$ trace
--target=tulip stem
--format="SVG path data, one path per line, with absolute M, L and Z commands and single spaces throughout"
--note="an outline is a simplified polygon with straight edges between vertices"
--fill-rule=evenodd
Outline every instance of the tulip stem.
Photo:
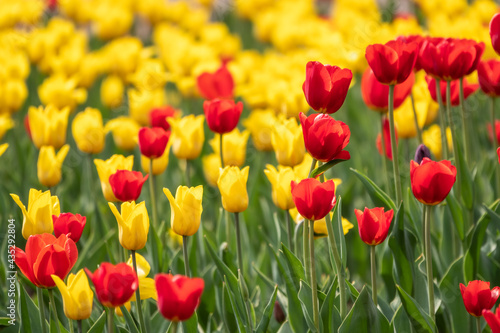
M 309 172 L 308 177 L 309 179 L 311 175 L 316 166 L 317 162 L 318 161 L 314 158 L 313 157 Z
M 385 170 L 385 174 L 386 180 L 385 188 L 389 195 L 391 195 L 390 176 L 390 171 L 388 167 L 386 156 L 386 149 L 384 139 L 384 119 L 382 114 L 381 121 L 381 139 L 382 155 L 382 159 L 383 169 Z
M 138 286 L 135 292 L 136 300 L 136 305 L 140 324 L 141 330 L 143 333 L 147 332 L 143 315 L 142 310 L 140 292 L 140 286 Z M 136 256 L 136 252 L 135 250 L 131 250 L 133 266 L 136 275 L 138 274 Z
M 78 333 L 82 333 L 83 332 L 82 325 L 82 320 L 77 320 L 78 332 Z
M 494 151 L 496 152 L 496 147 L 498 143 L 497 140 L 497 136 L 498 134 L 496 130 L 495 121 L 495 98 L 491 97 L 490 109 L 490 113 L 492 129 L 493 140 L 492 141 Z M 500 196 L 500 164 L 495 163 L 496 167 L 496 188 L 495 197 L 496 197 Z
M 446 90 L 447 106 L 446 104 L 447 114 L 448 120 L 451 132 L 452 140 L 452 152 L 455 157 L 455 163 L 457 171 L 457 175 L 459 178 L 462 174 L 463 170 L 461 170 L 461 163 L 456 160 L 457 152 L 458 147 L 456 143 L 457 138 L 456 136 L 454 123 L 451 112 L 451 81 L 447 81 Z M 457 193 L 461 193 L 461 181 L 456 182 L 456 189 Z
M 463 82 L 463 76 L 459 81 L 459 94 L 461 113 L 462 128 L 463 132 L 464 144 L 464 151 L 465 161 L 467 166 L 469 165 L 470 157 L 469 140 L 469 136 L 467 128 L 467 124 L 465 120 L 465 112 Z
M 425 254 L 427 277 L 427 282 L 429 301 L 429 315 L 434 322 L 435 319 L 434 296 L 433 274 L 432 261 L 431 238 L 430 217 L 431 219 L 431 206 L 424 205 L 424 217 L 425 247 Z
M 176 333 L 177 331 L 178 325 L 178 321 L 173 321 L 170 326 L 171 328 L 171 329 L 167 331 L 171 333 Z
M 310 267 L 308 262 L 309 258 L 309 232 L 310 232 L 309 228 L 309 224 L 307 220 L 304 220 L 303 225 L 303 263 L 305 270 L 305 276 L 308 283 L 310 286 Z
M 182 236 L 183 240 L 183 251 L 185 270 L 185 275 L 189 277 L 191 277 L 189 265 L 188 252 L 188 245 L 187 247 L 188 240 L 188 236 Z
M 481 329 L 481 317 L 476 317 L 476 323 L 477 333 L 481 333 L 482 332 Z
M 187 187 L 191 187 L 190 173 L 190 162 L 187 158 L 185 161 L 186 165 L 185 173 L 186 179 L 186 185 Z
M 153 170 L 153 159 L 149 159 L 149 182 L 150 196 L 152 212 L 153 220 L 153 225 L 157 231 L 159 226 L 158 223 L 157 217 L 156 200 Z
M 56 328 L 58 333 L 60 333 L 59 320 L 58 321 L 57 309 L 55 303 L 55 299 L 53 293 L 53 289 L 48 289 L 49 298 L 50 302 L 51 310 L 53 312 L 53 316 L 55 323 Z
M 45 306 L 43 298 L 43 289 L 38 287 L 37 288 L 37 295 L 38 303 L 40 314 L 40 320 L 42 329 L 42 333 L 47 333 L 47 329 L 45 319 Z
M 288 236 L 287 234 L 288 244 L 289 248 L 292 253 L 294 252 L 293 235 L 292 236 L 293 230 L 291 223 L 290 216 L 290 215 L 288 210 L 285 210 L 285 213 L 287 230 Z
M 73 321 L 71 320 L 68 321 L 70 332 L 70 333 L 74 333 Z
M 223 150 L 223 134 L 220 134 L 220 148 L 219 146 L 220 152 L 221 168 L 224 168 Z
M 294 229 L 294 244 L 298 247 L 299 242 L 298 239 L 300 233 L 299 230 L 300 228 L 304 223 L 303 219 L 301 222 L 297 223 Z
M 317 292 L 316 270 L 315 266 L 314 249 L 314 220 L 309 220 L 309 257 L 310 271 L 311 277 L 310 275 L 312 295 L 313 310 L 314 324 L 319 333 L 319 306 Z
M 377 296 L 376 275 L 376 253 L 375 249 L 376 249 L 374 245 L 370 246 L 370 252 L 371 268 L 371 272 L 372 292 L 372 298 L 375 305 L 376 307 L 378 303 L 377 300 Z
M 421 144 L 423 143 L 422 132 L 420 127 L 418 121 L 417 113 L 415 103 L 413 92 L 412 90 L 410 94 L 410 95 L 413 113 L 415 125 L 417 133 L 419 144 Z
M 114 322 L 113 324 L 114 318 L 114 308 L 106 308 L 107 316 L 107 325 L 108 333 L 113 333 L 114 331 Z
M 235 212 L 235 225 L 236 231 L 237 249 L 238 265 L 242 275 L 243 277 L 243 263 L 241 245 L 240 229 L 239 222 L 239 213 L 237 212 Z
M 442 153 L 443 160 L 444 159 L 448 159 L 448 145 L 446 131 L 446 120 L 443 114 L 445 111 L 444 105 L 442 99 L 440 84 L 441 82 L 440 78 L 435 80 L 436 84 L 436 96 L 439 106 L 439 119 L 441 130 Z
M 396 144 L 394 116 L 394 109 L 393 105 L 394 99 L 394 91 L 395 85 L 389 85 L 389 101 L 388 105 L 389 111 L 389 115 L 390 135 L 393 165 L 394 181 L 395 183 L 396 201 L 397 206 L 401 203 L 402 199 L 401 180 L 400 182 L 399 170 L 398 153 Z

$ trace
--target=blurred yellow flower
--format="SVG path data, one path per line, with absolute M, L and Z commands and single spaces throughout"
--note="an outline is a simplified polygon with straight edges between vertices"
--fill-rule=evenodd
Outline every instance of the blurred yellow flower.
M 104 147 L 104 130 L 101 112 L 99 110 L 88 107 L 83 111 L 78 113 L 75 117 L 72 123 L 72 133 L 78 148 L 84 153 L 95 154 L 101 152 Z
M 64 312 L 67 318 L 74 320 L 81 320 L 89 318 L 92 312 L 93 300 L 93 293 L 90 287 L 89 282 L 84 270 L 80 269 L 76 275 L 71 273 L 68 276 L 66 285 L 57 275 L 51 275 L 62 296 Z
M 203 210 L 202 206 L 203 190 L 203 186 L 201 185 L 195 187 L 179 186 L 174 197 L 168 188 L 163 188 L 163 192 L 167 197 L 171 206 L 171 227 L 176 234 L 183 236 L 191 236 L 195 234 L 199 228 L 201 220 L 201 215 Z
M 241 167 L 245 163 L 247 141 L 250 135 L 250 133 L 247 129 L 240 133 L 237 127 L 234 130 L 228 133 L 224 134 L 223 139 L 223 150 L 224 166 L 228 165 Z M 215 153 L 218 155 L 220 154 L 220 135 L 216 134 L 213 139 L 210 140 L 209 143 Z
M 82 88 L 77 88 L 77 80 L 74 78 L 67 78 L 62 75 L 53 75 L 44 80 L 42 84 L 38 88 L 38 92 L 41 102 L 45 105 L 51 104 L 60 109 L 68 107 L 71 112 L 76 108 L 76 106 L 86 101 L 87 97 L 87 91 Z
M 104 128 L 105 133 L 111 132 L 115 143 L 117 147 L 123 150 L 129 151 L 134 149 L 137 145 L 137 139 L 140 126 L 133 118 L 125 116 L 120 116 L 113 119 L 109 120 L 106 124 Z
M 103 105 L 111 109 L 119 107 L 122 104 L 123 100 L 124 91 L 125 89 L 123 81 L 116 75 L 109 75 L 102 81 L 101 85 L 100 94 Z
M 39 153 L 37 165 L 37 175 L 40 183 L 45 186 L 50 188 L 56 185 L 60 182 L 61 178 L 61 170 L 63 162 L 66 157 L 70 147 L 69 147 L 68 143 L 61 148 L 57 154 L 56 154 L 53 146 L 42 146 Z
M 134 14 L 131 8 L 127 8 L 127 6 L 119 5 L 123 2 L 105 1 L 100 1 L 95 3 L 96 5 L 93 9 L 93 13 L 92 17 L 95 26 L 95 30 L 98 37 L 105 40 L 109 40 L 126 34 L 130 29 L 133 23 L 134 18 Z
M 135 120 L 142 126 L 149 126 L 149 115 L 153 108 L 161 106 L 165 104 L 165 96 L 164 89 L 160 88 L 152 90 L 138 90 L 133 88 L 128 90 L 129 113 L 131 117 Z
M 158 175 L 164 172 L 166 169 L 168 165 L 169 161 L 169 154 L 170 152 L 171 142 L 169 139 L 169 142 L 162 156 L 153 159 L 153 175 Z M 141 155 L 141 166 L 144 172 L 147 174 L 149 173 L 150 160 L 147 156 Z
M 278 120 L 273 109 L 258 109 L 254 110 L 250 113 L 250 116 L 242 121 L 243 126 L 251 132 L 252 140 L 256 149 L 260 151 L 270 151 L 274 149 L 271 142 L 271 137 L 273 128 L 273 124 Z
M 17 194 L 9 194 L 12 198 L 21 209 L 23 214 L 23 221 L 22 234 L 25 239 L 34 234 L 51 233 L 53 232 L 53 224 L 52 215 L 58 216 L 60 213 L 60 208 L 58 196 L 51 196 L 50 190 L 44 192 L 31 188 L 29 192 L 28 206 L 27 210 Z
M 234 213 L 246 211 L 249 202 L 247 190 L 247 184 L 249 168 L 248 166 L 240 170 L 237 166 L 226 166 L 221 172 L 217 183 L 222 199 L 222 204 L 225 210 Z
M 107 201 L 115 202 L 118 201 L 113 192 L 109 183 L 109 177 L 113 174 L 118 170 L 126 170 L 131 171 L 133 166 L 134 160 L 134 156 L 132 155 L 126 157 L 122 155 L 115 154 L 106 160 L 96 159 L 94 160 L 100 180 L 103 193 L 104 196 Z
M 0 156 L 2 156 L 7 149 L 9 145 L 7 144 L 9 143 L 3 143 L 5 144 L 0 144 Z
M 278 166 L 277 170 L 273 165 L 267 164 L 264 172 L 266 175 L 272 186 L 272 198 L 275 205 L 281 209 L 286 210 L 290 209 L 295 207 L 291 192 L 291 181 L 296 181 L 296 176 L 292 168 L 288 167 Z
M 57 149 L 61 148 L 65 144 L 68 119 L 69 115 L 69 108 L 67 107 L 60 109 L 52 105 L 48 105 L 47 107 L 30 107 L 28 111 L 28 116 L 31 134 L 33 142 L 38 149 L 45 145 L 50 145 Z
M 442 157 L 442 150 L 441 131 L 440 126 L 436 124 L 432 125 L 426 130 L 422 134 L 423 140 L 423 144 L 426 145 L 435 157 L 436 159 L 440 160 Z M 452 151 L 452 142 L 451 129 L 448 127 L 446 130 L 446 134 L 448 145 L 448 151 Z
M 23 105 L 28 95 L 27 87 L 24 79 L 8 79 L 1 83 L 0 84 L 1 95 L 2 99 L 0 101 L 0 110 L 6 110 L 10 113 L 14 112 L 20 109 Z
M 11 117 L 10 114 L 6 113 L 4 114 L 0 114 L 0 140 L 4 137 L 5 133 L 10 129 L 14 127 L 14 122 Z
M 272 145 L 274 149 L 278 163 L 284 166 L 290 166 L 292 167 L 299 164 L 303 161 L 305 152 L 305 146 L 301 127 L 297 122 L 295 118 L 286 119 L 282 116 L 274 125 L 272 135 Z
M 205 140 L 204 131 L 204 122 L 205 118 L 204 115 L 200 115 L 196 116 L 191 114 L 180 118 L 168 118 L 167 122 L 171 125 L 172 134 L 169 141 L 172 142 L 172 149 L 175 156 L 179 159 L 185 159 L 189 160 L 196 159 L 200 154 Z
M 143 248 L 147 241 L 149 226 L 149 218 L 144 201 L 138 204 L 132 201 L 133 202 L 123 202 L 121 205 L 121 211 L 119 212 L 114 204 L 110 201 L 108 204 L 118 223 L 119 235 L 119 239 L 121 246 L 128 250 L 138 250 Z
M 220 157 L 217 153 L 213 153 L 202 157 L 203 170 L 205 178 L 210 185 L 217 188 L 217 183 L 221 168 Z
M 314 221 L 314 233 L 315 238 L 327 237 L 328 233 L 326 224 L 326 220 L 324 217 L 323 219 Z M 288 210 L 295 223 L 299 223 L 305 220 L 298 212 L 296 208 Z M 342 223 L 343 231 L 344 235 L 348 233 L 354 226 L 353 224 L 349 222 L 346 218 L 342 217 Z M 336 221 L 333 221 L 333 212 L 329 212 L 331 222 L 332 220 L 335 228 L 336 226 Z

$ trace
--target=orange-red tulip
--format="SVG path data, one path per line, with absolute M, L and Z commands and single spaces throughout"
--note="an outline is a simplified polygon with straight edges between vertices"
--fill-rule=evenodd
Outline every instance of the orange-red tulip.
M 221 134 L 227 133 L 232 131 L 237 125 L 241 114 L 243 109 L 243 105 L 242 102 L 236 103 L 232 100 L 215 99 L 210 101 L 205 101 L 203 105 L 205 116 L 209 127 L 213 132 Z
M 308 178 L 297 183 L 294 181 L 291 182 L 291 189 L 293 200 L 300 215 L 309 220 L 319 220 L 325 217 L 329 213 L 336 203 L 335 190 L 335 184 L 332 179 L 322 183 L 316 179 Z
M 386 239 L 394 213 L 392 209 L 384 213 L 384 208 L 380 207 L 369 209 L 365 207 L 364 211 L 356 209 L 354 210 L 358 223 L 359 235 L 363 242 L 369 245 L 379 245 Z
M 112 189 L 113 193 L 117 199 L 123 202 L 129 201 L 133 201 L 137 200 L 141 193 L 142 187 L 144 183 L 148 178 L 148 173 L 144 178 L 141 172 L 135 171 L 121 170 L 117 170 L 117 172 L 113 174 L 109 177 L 109 183 Z
M 490 282 L 487 282 L 479 280 L 473 280 L 466 286 L 460 282 L 460 289 L 465 307 L 467 311 L 472 315 L 478 317 L 482 316 L 483 310 L 489 310 L 493 307 L 500 295 L 500 287 L 497 286 L 490 290 Z
M 410 174 L 412 191 L 417 200 L 427 205 L 436 205 L 443 201 L 451 190 L 456 180 L 456 169 L 449 160 L 444 160 L 437 162 L 424 157 L 420 165 L 412 160 L 410 163 Z

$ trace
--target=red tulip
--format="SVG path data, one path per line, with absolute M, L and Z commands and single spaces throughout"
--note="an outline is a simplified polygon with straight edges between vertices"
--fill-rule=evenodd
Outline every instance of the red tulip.
M 242 102 L 236 103 L 232 100 L 215 99 L 210 101 L 205 101 L 203 105 L 205 116 L 209 127 L 213 132 L 221 134 L 227 133 L 232 131 L 237 125 L 241 114 L 243 109 L 243 105 Z
M 450 90 L 450 97 L 452 106 L 458 106 L 460 102 L 459 96 L 460 90 L 459 80 L 455 80 L 451 81 Z M 465 78 L 463 80 L 464 96 L 465 100 L 479 88 L 479 84 L 469 84 Z M 437 103 L 436 86 L 436 80 L 430 76 L 426 76 L 427 86 L 428 84 L 428 89 L 433 100 Z M 440 81 L 441 98 L 445 106 L 447 105 L 446 94 L 446 89 L 447 81 Z
M 64 280 L 66 276 L 71 270 L 78 258 L 78 251 L 74 241 L 63 234 L 57 238 L 51 234 L 45 233 L 41 234 L 31 235 L 28 239 L 26 245 L 26 252 L 17 247 L 12 247 L 11 251 L 15 253 L 15 262 L 21 271 L 36 287 L 48 288 L 56 287 L 51 275 L 55 275 Z
M 467 312 L 472 315 L 478 317 L 482 316 L 483 309 L 489 310 L 493 307 L 500 295 L 500 287 L 497 286 L 490 290 L 490 282 L 486 282 L 479 280 L 470 281 L 467 287 L 464 284 L 460 283 L 460 289 L 465 307 Z
M 473 72 L 476 68 L 485 47 L 484 43 L 478 43 L 472 40 L 447 38 L 427 38 L 423 43 L 420 50 L 420 64 L 427 74 L 443 80 L 455 80 L 463 77 Z
M 102 305 L 108 307 L 118 307 L 129 301 L 138 287 L 139 283 L 137 276 L 132 267 L 124 263 L 120 263 L 115 266 L 104 261 L 97 269 L 94 273 L 85 268 L 86 273 L 93 282 L 97 296 Z
M 24 118 L 23 125 L 24 123 L 25 130 L 28 135 L 28 137 L 29 137 L 31 141 L 32 139 L 32 138 L 30 126 L 28 114 L 26 114 L 26 116 Z
M 320 220 L 326 216 L 336 204 L 335 187 L 333 180 L 329 180 L 323 183 L 313 178 L 302 179 L 298 184 L 294 181 L 291 182 L 291 189 L 293 200 L 300 215 L 309 220 Z
M 496 52 L 496 53 L 500 55 L 500 13 L 496 13 L 493 17 L 490 22 L 489 27 L 489 33 L 491 38 L 491 42 L 493 47 Z
M 412 160 L 410 163 L 410 175 L 412 191 L 417 200 L 427 205 L 436 205 L 443 201 L 451 190 L 452 187 L 456 179 L 456 168 L 448 160 L 444 160 L 437 162 L 424 157 L 420 165 Z
M 492 311 L 484 309 L 482 313 L 484 317 L 484 318 L 490 327 L 492 331 L 492 333 L 500 333 L 500 307 L 497 307 L 496 312 L 495 314 Z
M 300 112 L 300 116 L 305 146 L 309 153 L 316 159 L 323 162 L 327 162 L 336 159 L 350 160 L 350 155 L 348 151 L 343 150 L 349 142 L 350 136 L 350 131 L 348 126 L 344 123 L 336 120 L 325 114 L 313 114 L 307 117 L 304 113 Z
M 420 59 L 419 52 L 422 45 L 425 39 L 423 36 L 419 35 L 410 35 L 408 36 L 398 36 L 396 39 L 406 44 L 416 43 L 418 46 L 417 56 L 416 58 L 415 65 L 413 69 L 414 73 L 422 69 L 421 65 L 420 64 Z
M 80 238 L 82 234 L 84 228 L 86 224 L 86 217 L 79 214 L 75 215 L 71 213 L 62 213 L 58 216 L 52 215 L 55 236 L 58 237 L 62 234 L 66 234 L 70 238 L 76 243 Z
M 150 119 L 150 126 L 153 127 L 160 127 L 164 129 L 165 131 L 169 131 L 170 130 L 170 126 L 167 120 L 169 118 L 173 118 L 180 112 L 170 106 L 162 106 L 164 107 L 160 107 L 152 109 L 149 115 Z
M 493 59 L 486 61 L 481 61 L 478 66 L 477 69 L 479 85 L 482 91 L 489 96 L 496 97 L 500 96 L 500 61 Z
M 383 153 L 385 150 L 385 156 L 390 160 L 392 160 L 392 150 L 390 136 L 390 128 L 388 119 L 385 117 L 383 117 L 383 136 L 384 146 L 384 151 L 382 150 L 382 137 L 381 133 L 379 133 L 376 139 L 376 146 L 381 156 Z M 398 140 L 397 131 L 395 132 L 396 136 L 396 144 Z
M 167 319 L 171 321 L 184 321 L 189 319 L 193 314 L 200 302 L 201 295 L 204 288 L 204 280 L 200 278 L 190 278 L 186 276 L 178 275 L 173 276 L 170 274 L 157 274 L 155 277 L 155 283 L 158 296 L 158 308 L 161 314 Z
M 384 208 L 380 207 L 369 209 L 365 207 L 364 211 L 356 209 L 354 210 L 358 223 L 359 233 L 362 241 L 369 245 L 379 245 L 386 239 L 394 213 L 392 209 L 384 213 Z
M 306 66 L 306 78 L 302 88 L 307 102 L 313 110 L 323 113 L 331 114 L 337 112 L 344 102 L 352 79 L 352 74 L 351 70 L 329 65 L 324 65 L 317 61 L 309 61 Z
M 225 99 L 229 99 L 233 97 L 234 83 L 232 76 L 224 63 L 222 66 L 213 73 L 205 72 L 198 76 L 197 83 L 198 89 L 202 97 L 209 100 L 217 98 Z
M 165 150 L 169 140 L 170 132 L 165 131 L 163 128 L 159 127 L 150 128 L 144 127 L 139 130 L 138 136 L 139 140 L 139 147 L 142 155 L 148 158 L 158 158 L 162 156 Z
M 496 140 L 496 144 L 499 145 L 500 145 L 500 120 L 496 119 L 498 120 L 495 120 L 495 128 L 497 136 Z M 491 122 L 487 124 L 487 128 L 489 139 L 492 143 L 493 141 L 493 134 Z
M 497 149 L 498 161 L 500 165 L 500 147 L 498 147 Z
M 370 109 L 384 113 L 388 111 L 388 103 L 389 87 L 378 82 L 372 70 L 368 67 L 363 74 L 361 84 L 361 91 L 363 100 Z M 410 94 L 415 80 L 414 74 L 412 72 L 406 81 L 401 84 L 396 85 L 394 89 L 394 108 L 398 108 Z
M 112 189 L 113 193 L 117 199 L 123 202 L 128 201 L 135 201 L 140 196 L 143 184 L 147 180 L 148 176 L 143 177 L 142 173 L 137 171 L 117 170 L 117 172 L 113 174 L 109 177 L 109 182 Z
M 398 83 L 403 83 L 408 77 L 412 71 L 416 61 L 418 49 L 418 43 L 404 43 L 398 40 L 391 40 L 384 45 L 378 44 L 369 45 L 366 50 L 365 56 L 369 65 L 373 71 L 375 76 L 380 83 L 390 85 L 394 85 Z

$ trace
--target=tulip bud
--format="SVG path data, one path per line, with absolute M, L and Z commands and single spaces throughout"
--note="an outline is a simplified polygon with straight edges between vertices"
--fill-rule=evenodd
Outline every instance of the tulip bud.
M 163 191 L 170 203 L 171 207 L 171 220 L 172 228 L 177 235 L 190 236 L 194 235 L 199 228 L 201 220 L 201 215 L 203 210 L 202 206 L 203 190 L 203 185 L 189 188 L 185 186 L 180 186 L 178 187 L 174 198 L 168 188 L 164 188 Z
M 248 206 L 248 195 L 246 186 L 248 178 L 249 167 L 248 166 L 240 170 L 238 167 L 226 166 L 221 172 L 217 184 L 221 194 L 222 200 L 222 204 L 225 210 L 233 213 L 242 212 L 246 210 Z
M 170 132 L 166 132 L 163 128 L 159 127 L 150 128 L 144 127 L 139 130 L 138 136 L 139 140 L 139 147 L 142 155 L 149 158 L 158 158 L 163 155 L 169 140 Z
M 196 159 L 200 154 L 205 140 L 204 131 L 204 125 L 205 117 L 202 115 L 194 116 L 196 115 L 188 115 L 179 119 L 175 118 L 167 119 L 172 129 L 172 135 L 170 139 L 172 143 L 172 150 L 175 156 L 179 159 L 184 159 L 189 160 Z
M 131 250 L 139 250 L 143 248 L 147 241 L 149 226 L 149 218 L 144 201 L 136 205 L 135 202 L 124 202 L 121 206 L 121 212 L 119 212 L 113 203 L 108 203 L 108 204 L 116 219 L 118 224 L 120 244 L 126 249 Z
M 203 105 L 205 116 L 209 127 L 213 132 L 221 134 L 227 133 L 232 131 L 237 125 L 241 114 L 243 109 L 243 105 L 241 101 L 236 104 L 233 100 L 229 100 L 213 99 L 215 100 L 205 101 Z
M 115 154 L 110 158 L 106 160 L 95 159 L 94 163 L 97 169 L 98 175 L 100 179 L 102 189 L 104 197 L 107 201 L 118 201 L 114 194 L 109 181 L 110 176 L 115 173 L 119 170 L 127 170 L 131 171 L 133 166 L 133 160 L 134 156 L 123 157 L 123 155 Z
M 69 274 L 66 285 L 57 275 L 51 275 L 62 296 L 64 312 L 67 318 L 74 320 L 80 320 L 87 319 L 91 316 L 94 295 L 90 287 L 88 279 L 83 269 L 80 269 L 77 274 Z
M 41 184 L 50 188 L 56 185 L 60 182 L 61 178 L 61 172 L 62 164 L 69 150 L 69 145 L 66 144 L 61 148 L 57 154 L 56 154 L 53 146 L 42 146 L 38 157 L 37 168 L 37 175 L 39 180 Z
M 121 170 L 117 170 L 115 173 L 109 176 L 109 183 L 113 192 L 114 196 L 119 200 L 123 202 L 129 201 L 133 201 L 137 200 L 141 193 L 142 187 L 144 183 L 148 178 L 148 173 L 144 178 L 141 172 L 135 171 Z
M 451 165 L 450 161 L 445 160 L 436 162 L 424 157 L 419 166 L 413 159 L 410 163 L 410 176 L 412 191 L 416 199 L 426 205 L 436 205 L 443 201 L 451 190 L 456 180 L 456 175 L 457 171 L 455 166 Z
M 286 315 L 283 310 L 281 306 L 278 301 L 275 301 L 273 313 L 276 321 L 281 324 L 282 323 L 286 320 Z
M 414 161 L 419 164 L 421 163 L 424 157 L 431 159 L 431 154 L 429 149 L 424 144 L 420 144 L 417 149 L 415 153 L 415 156 Z

